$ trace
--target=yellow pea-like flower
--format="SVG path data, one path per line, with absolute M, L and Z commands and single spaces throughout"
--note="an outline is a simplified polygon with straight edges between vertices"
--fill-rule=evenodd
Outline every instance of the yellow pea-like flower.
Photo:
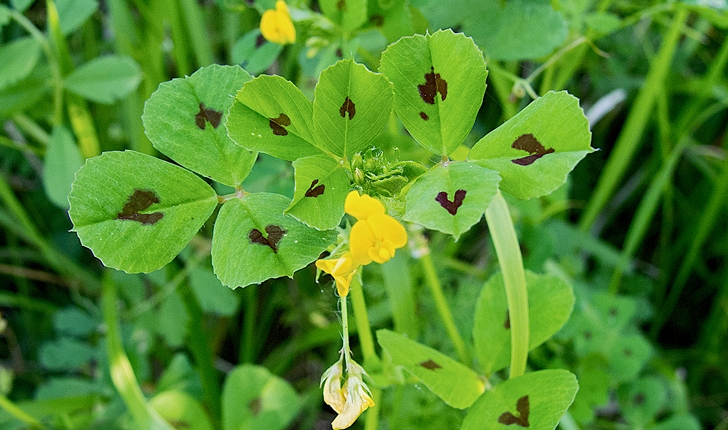
M 316 266 L 321 270 L 331 275 L 334 279 L 336 283 L 337 291 L 340 297 L 344 297 L 348 295 L 349 287 L 354 275 L 359 267 L 354 261 L 350 252 L 347 252 L 338 259 L 320 260 L 316 260 Z
M 286 3 L 282 0 L 277 0 L 275 10 L 267 10 L 262 16 L 260 24 L 260 30 L 263 37 L 269 41 L 280 44 L 294 43 L 296 39 L 296 32 Z

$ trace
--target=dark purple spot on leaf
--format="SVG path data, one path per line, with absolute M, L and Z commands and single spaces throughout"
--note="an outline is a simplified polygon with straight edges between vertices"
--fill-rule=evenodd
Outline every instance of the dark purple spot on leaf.
M 150 190 L 145 190 L 135 189 L 132 195 L 128 198 L 121 211 L 117 215 L 116 219 L 121 220 L 126 220 L 135 221 L 145 225 L 152 225 L 162 219 L 164 215 L 160 212 L 156 212 L 147 214 L 139 212 L 146 210 L 153 204 L 160 202 L 158 195 L 154 192 Z
M 199 110 L 195 117 L 195 122 L 198 128 L 202 130 L 206 130 L 206 123 L 209 122 L 215 129 L 220 125 L 222 113 L 213 109 L 205 107 L 204 103 L 200 102 L 199 105 Z
M 511 328 L 509 311 L 507 309 L 506 312 L 506 318 L 504 323 L 504 327 L 505 329 L 509 329 Z
M 343 58 L 343 50 L 342 52 L 341 48 L 339 48 L 335 51 L 335 55 L 339 58 Z
M 617 316 L 618 311 L 616 307 L 611 307 L 609 311 L 610 316 Z
M 262 402 L 261 398 L 257 397 L 256 397 L 248 403 L 248 407 L 253 416 L 257 416 L 260 412 L 262 408 Z
M 434 72 L 434 67 L 431 67 L 431 72 L 424 74 L 425 82 L 426 83 L 418 85 L 418 88 L 420 96 L 427 104 L 434 104 L 436 95 L 439 91 L 443 102 L 447 96 L 447 81 L 441 78 L 441 75 Z
M 382 27 L 384 22 L 384 18 L 383 16 L 378 14 L 375 14 L 370 17 L 370 23 L 376 27 Z
M 270 247 L 276 254 L 278 250 L 278 243 L 287 231 L 276 225 L 269 225 L 265 227 L 266 236 L 264 236 L 262 232 L 256 228 L 254 228 L 248 233 L 249 241 Z
M 316 180 L 313 180 L 310 186 L 306 192 L 305 193 L 305 197 L 317 197 L 325 192 L 325 185 L 323 184 L 315 185 L 319 183 L 318 179 L 314 179 Z
M 340 11 L 346 11 L 347 8 L 345 0 L 338 0 L 336 4 L 337 9 Z
M 440 365 L 435 362 L 431 359 L 427 360 L 420 363 L 419 364 L 419 365 L 429 370 L 434 370 L 439 369 L 442 367 Z
M 461 189 L 455 192 L 453 200 L 451 202 L 448 198 L 448 193 L 444 191 L 439 192 L 435 200 L 452 215 L 455 216 L 459 207 L 461 206 L 466 195 L 466 190 Z
M 638 393 L 633 399 L 633 403 L 635 406 L 639 406 L 645 403 L 646 397 L 643 393 Z
M 286 136 L 289 132 L 284 128 L 291 125 L 291 120 L 286 114 L 282 113 L 276 118 L 270 118 L 269 125 L 275 135 L 282 136 Z
M 530 165 L 538 159 L 547 154 L 555 152 L 553 148 L 546 149 L 531 133 L 521 135 L 512 143 L 512 148 L 525 151 L 532 155 L 512 160 L 513 163 L 524 166 Z
M 261 34 L 260 34 L 256 37 L 255 46 L 257 48 L 258 48 L 262 46 L 266 41 L 265 37 Z
M 419 114 L 422 119 L 426 121 L 429 120 L 429 116 L 424 112 L 422 110 Z
M 590 340 L 592 336 L 592 333 L 589 331 L 585 331 L 583 335 L 586 340 Z
M 627 357 L 631 357 L 633 353 L 630 349 L 626 349 L 623 351 L 625 356 Z
M 353 118 L 356 113 L 355 105 L 351 99 L 347 96 L 344 101 L 339 111 L 342 118 L 346 118 L 348 112 L 349 120 L 353 119 Z
M 529 398 L 528 394 L 518 399 L 516 407 L 517 408 L 518 416 L 508 411 L 501 414 L 498 419 L 499 423 L 507 425 L 515 424 L 522 427 L 529 427 L 530 425 L 528 420 L 530 412 Z

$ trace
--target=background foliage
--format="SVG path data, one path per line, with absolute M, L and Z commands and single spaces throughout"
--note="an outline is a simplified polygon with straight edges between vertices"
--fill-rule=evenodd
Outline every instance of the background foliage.
M 166 429 L 178 422 L 195 422 L 201 428 L 327 428 L 334 415 L 322 402 L 318 377 L 336 357 L 340 340 L 336 303 L 327 280 L 316 284 L 312 267 L 260 285 L 230 291 L 213 274 L 210 255 L 214 218 L 189 231 L 190 242 L 166 245 L 184 250 L 163 269 L 141 276 L 104 269 L 73 233 L 67 213 L 70 184 L 83 161 L 104 151 L 130 149 L 158 157 L 155 147 L 175 150 L 166 130 L 144 129 L 158 101 L 185 110 L 184 100 L 149 99 L 153 92 L 183 85 L 179 78 L 191 75 L 190 95 L 214 92 L 195 71 L 210 64 L 241 65 L 231 86 L 266 71 L 290 79 L 310 101 L 321 72 L 339 59 L 352 56 L 372 70 L 388 67 L 384 49 L 402 36 L 449 27 L 466 33 L 485 52 L 489 83 L 472 129 L 464 142 L 469 147 L 527 106 L 535 96 L 565 89 L 578 97 L 591 125 L 593 153 L 580 163 L 565 186 L 545 197 L 510 201 L 528 270 L 547 274 L 557 291 L 559 278 L 574 285 L 574 311 L 557 336 L 531 351 L 528 364 L 546 378 L 565 378 L 553 368 L 566 368 L 578 376 L 580 389 L 561 428 L 728 429 L 728 283 L 725 218 L 728 169 L 725 146 L 728 117 L 728 4 L 724 1 L 524 1 L 452 0 L 445 8 L 439 0 L 359 0 L 341 13 L 333 0 L 289 2 L 298 33 L 296 44 L 282 46 L 262 40 L 258 28 L 261 12 L 274 7 L 274 1 L 13 0 L 0 4 L 0 200 L 0 277 L 3 287 L 0 293 L 0 428 L 134 428 L 135 422 Z M 411 251 L 366 274 L 364 281 L 369 317 L 383 346 L 397 331 L 452 357 L 462 354 L 435 315 L 438 303 L 428 286 L 440 282 L 455 319 L 455 330 L 467 338 L 503 299 L 487 300 L 485 281 L 498 268 L 483 219 L 457 240 L 434 231 L 414 235 Z M 195 159 L 187 161 L 214 180 L 203 181 L 178 168 L 179 181 L 167 186 L 183 189 L 208 214 L 215 205 L 209 185 L 222 195 L 252 167 L 242 188 L 294 197 L 293 167 L 262 154 L 255 160 L 212 167 Z M 474 428 L 464 415 L 415 383 L 384 390 L 380 403 L 381 428 Z M 397 120 L 382 120 L 382 132 L 368 137 L 385 152 L 363 154 L 373 171 L 381 157 L 438 162 L 414 143 Z M 503 368 L 503 358 L 489 360 L 476 344 L 477 368 L 486 373 Z M 431 148 L 456 159 L 468 151 L 446 144 Z M 495 389 L 475 402 L 512 402 Z M 213 127 L 202 132 L 227 140 L 226 132 Z M 232 101 L 220 97 L 213 108 L 226 109 Z M 545 131 L 569 132 L 553 124 L 543 124 Z M 475 161 L 488 168 L 487 149 Z M 114 190 L 98 190 L 100 198 L 114 198 Z M 520 198 L 517 184 L 507 191 Z

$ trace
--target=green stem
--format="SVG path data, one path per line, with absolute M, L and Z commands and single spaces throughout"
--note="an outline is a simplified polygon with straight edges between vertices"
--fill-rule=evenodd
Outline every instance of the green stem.
M 241 363 L 253 363 L 255 354 L 255 326 L 257 319 L 257 296 L 255 286 L 248 286 L 243 292 L 245 307 L 245 313 L 243 319 L 243 328 L 241 331 L 241 344 L 239 358 Z
M 378 366 L 379 359 L 376 353 L 369 319 L 361 282 L 358 276 L 354 276 L 349 291 L 352 302 L 359 341 L 361 346 L 364 364 L 371 369 L 371 365 Z
M 122 343 L 118 317 L 117 303 L 118 287 L 111 278 L 110 271 L 107 271 L 102 282 L 102 309 L 104 322 L 107 328 L 106 339 L 106 346 L 109 363 L 109 369 L 113 383 L 122 398 L 135 422 L 138 429 L 172 430 L 171 426 L 148 404 L 138 383 L 128 358 L 124 351 Z
M 39 142 L 45 146 L 47 146 L 50 140 L 50 135 L 40 126 L 33 120 L 21 112 L 17 114 L 13 115 L 12 119 L 14 123 L 29 135 Z
M 680 8 L 673 19 L 672 24 L 658 53 L 652 63 L 644 83 L 633 104 L 624 127 L 621 132 L 602 174 L 599 179 L 596 188 L 580 221 L 579 228 L 583 231 L 589 230 L 613 193 L 631 161 L 647 125 L 650 120 L 657 95 L 661 92 L 666 77 L 683 28 L 688 17 L 688 11 L 684 8 Z
M 529 324 L 528 299 L 524 268 L 518 240 L 507 203 L 500 192 L 498 192 L 485 212 L 486 221 L 493 241 L 504 280 L 509 311 L 511 338 L 511 353 L 510 378 L 517 377 L 525 373 L 529 347 Z
M 436 306 L 451 341 L 461 362 L 470 366 L 471 359 L 464 342 L 455 324 L 454 319 L 443 292 L 442 286 L 437 275 L 436 270 L 429 252 L 426 252 L 420 259 L 424 271 L 427 284 L 435 301 Z
M 346 368 L 348 369 L 348 366 L 351 359 L 351 355 L 349 343 L 349 335 L 348 312 L 348 303 L 347 305 L 348 296 L 340 297 L 339 302 L 340 302 L 342 323 L 343 340 L 343 344 L 342 349 L 344 355 Z
M 183 282 L 180 286 L 179 292 L 186 309 L 190 317 L 188 325 L 190 340 L 189 347 L 197 365 L 200 374 L 204 397 L 207 404 L 215 421 L 220 415 L 220 387 L 218 373 L 214 366 L 214 355 L 209 342 L 208 337 L 203 318 L 203 311 L 188 282 Z
M 4 396 L 0 394 L 0 408 L 5 410 L 8 414 L 12 416 L 16 419 L 23 422 L 29 426 L 35 429 L 40 429 L 45 428 L 41 423 L 32 416 L 27 413 Z
M 367 409 L 364 426 L 364 430 L 377 430 L 379 427 L 379 412 L 381 409 L 380 405 L 381 399 L 382 389 L 375 387 L 371 387 L 370 390 L 372 396 L 371 397 L 375 404 L 375 405 Z

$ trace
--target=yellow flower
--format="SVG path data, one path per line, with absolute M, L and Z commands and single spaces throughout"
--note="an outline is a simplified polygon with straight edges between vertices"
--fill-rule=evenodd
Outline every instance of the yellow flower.
M 265 39 L 274 43 L 283 44 L 294 43 L 296 39 L 296 33 L 295 28 L 291 20 L 291 17 L 286 4 L 283 0 L 277 0 L 275 10 L 267 10 L 262 16 L 260 24 L 260 30 Z
M 340 359 L 326 371 L 321 377 L 321 384 L 323 384 L 323 394 L 325 402 L 329 405 L 339 414 L 343 413 L 345 409 L 346 396 L 344 391 L 341 386 L 342 368 L 342 359 Z
M 406 245 L 407 241 L 406 231 L 402 225 L 390 216 L 385 214 L 384 206 L 377 200 L 367 195 L 359 196 L 358 192 L 352 190 L 347 197 L 344 210 L 358 220 L 352 228 L 350 234 L 350 252 L 355 264 L 366 265 L 373 261 L 382 264 L 391 259 L 395 254 L 395 250 Z
M 332 423 L 332 428 L 336 430 L 348 428 L 354 423 L 361 413 L 370 407 L 375 406 L 374 402 L 371 398 L 371 394 L 368 387 L 362 380 L 362 376 L 365 372 L 364 369 L 352 360 L 348 363 L 347 370 L 348 378 L 342 390 L 345 392 L 345 403 L 342 411 L 337 411 L 338 415 Z
M 317 260 L 316 265 L 319 269 L 331 275 L 335 278 L 337 290 L 340 297 L 344 297 L 348 295 L 349 288 L 351 281 L 359 266 L 355 264 L 350 252 L 346 252 L 341 258 L 329 260 Z

